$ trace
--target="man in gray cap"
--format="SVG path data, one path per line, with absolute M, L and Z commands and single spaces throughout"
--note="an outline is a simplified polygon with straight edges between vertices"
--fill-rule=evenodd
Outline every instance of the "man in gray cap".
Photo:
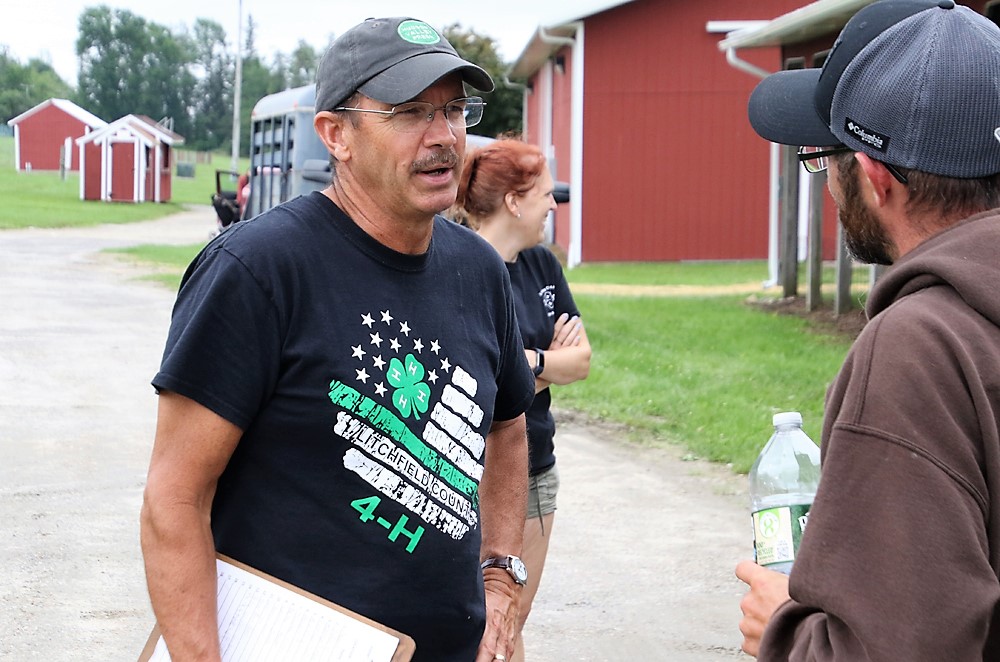
M 215 554 L 219 552 L 414 637 L 417 661 L 503 660 L 511 652 L 524 570 L 519 558 L 526 500 L 527 454 L 524 413 L 532 401 L 534 381 L 519 338 L 507 268 L 490 246 L 469 230 L 436 215 L 454 203 L 468 128 L 480 120 L 484 102 L 465 93 L 464 84 L 489 92 L 494 85 L 484 70 L 462 59 L 432 27 L 413 18 L 369 19 L 336 39 L 322 60 L 317 79 L 315 129 L 331 154 L 335 174 L 329 188 L 290 201 L 220 234 L 191 264 L 181 285 L 160 370 L 152 381 L 159 394 L 159 413 L 142 514 L 142 543 L 153 610 L 173 659 L 217 659 Z
M 751 589 L 742 602 L 744 650 L 764 660 L 885 661 L 1000 660 L 1000 266 L 1000 53 L 1000 29 L 986 18 L 949 0 L 880 0 L 859 11 L 845 26 L 821 70 L 782 71 L 762 81 L 750 98 L 749 113 L 754 130 L 771 141 L 801 146 L 800 159 L 813 172 L 829 166 L 829 183 L 851 251 L 863 261 L 892 265 L 867 297 L 868 321 L 828 393 L 822 439 L 822 480 L 789 578 L 744 560 L 736 573 Z

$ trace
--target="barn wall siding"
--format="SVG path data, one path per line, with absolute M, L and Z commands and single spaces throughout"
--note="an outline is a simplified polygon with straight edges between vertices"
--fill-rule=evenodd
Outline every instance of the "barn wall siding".
M 85 124 L 54 106 L 48 106 L 26 118 L 19 124 L 20 150 L 19 170 L 38 170 L 51 171 L 60 169 L 60 153 L 67 137 L 75 139 L 86 134 L 87 128 Z M 79 170 L 79 162 L 74 144 L 71 149 L 71 170 Z
M 729 65 L 717 45 L 724 35 L 707 33 L 708 21 L 769 19 L 801 6 L 800 0 L 762 0 L 752 3 L 723 0 L 710 3 L 683 3 L 666 0 L 639 0 L 584 18 L 583 191 L 572 191 L 574 201 L 582 200 L 582 261 L 628 261 L 761 259 L 767 256 L 770 145 L 753 132 L 746 118 L 746 102 L 758 79 Z M 569 180 L 570 154 L 572 54 L 568 46 L 560 51 L 565 72 L 553 74 L 553 140 L 559 179 Z M 740 55 L 771 72 L 781 67 L 781 50 L 773 48 Z M 528 95 L 528 140 L 538 139 L 540 102 Z M 561 204 L 555 238 L 565 248 L 569 238 L 568 215 Z

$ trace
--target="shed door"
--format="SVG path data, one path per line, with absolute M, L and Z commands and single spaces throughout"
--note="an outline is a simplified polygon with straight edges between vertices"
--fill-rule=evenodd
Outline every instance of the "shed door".
M 133 202 L 135 198 L 135 144 L 130 142 L 117 142 L 112 144 L 112 165 L 111 200 Z
M 101 178 L 102 174 L 101 161 L 102 155 L 101 146 L 92 142 L 84 145 L 84 169 L 81 175 L 84 179 L 84 200 L 101 200 Z

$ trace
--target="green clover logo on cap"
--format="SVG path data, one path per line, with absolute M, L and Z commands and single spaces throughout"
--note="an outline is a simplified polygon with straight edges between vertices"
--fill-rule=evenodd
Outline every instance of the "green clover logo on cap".
M 422 21 L 412 20 L 405 20 L 398 26 L 397 31 L 401 38 L 406 41 L 414 44 L 423 45 L 431 45 L 440 41 L 441 37 L 431 26 Z

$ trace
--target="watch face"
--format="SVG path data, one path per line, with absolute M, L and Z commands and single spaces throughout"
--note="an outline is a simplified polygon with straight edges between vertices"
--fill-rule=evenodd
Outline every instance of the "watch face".
M 510 559 L 510 567 L 517 581 L 523 584 L 527 579 L 527 572 L 524 564 L 519 557 L 511 556 Z

